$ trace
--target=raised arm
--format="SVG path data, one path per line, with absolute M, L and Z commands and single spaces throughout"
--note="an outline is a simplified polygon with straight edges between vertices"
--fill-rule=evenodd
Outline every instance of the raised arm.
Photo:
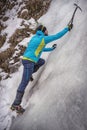
M 61 31 L 58 33 L 54 35 L 46 36 L 44 38 L 46 44 L 53 41 L 58 39 L 64 36 L 69 30 L 69 28 L 67 27 L 65 28 Z

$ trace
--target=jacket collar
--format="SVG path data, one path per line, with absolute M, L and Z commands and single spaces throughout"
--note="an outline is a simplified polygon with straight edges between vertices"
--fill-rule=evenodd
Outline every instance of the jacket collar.
M 41 31 L 37 31 L 36 34 L 39 35 L 43 35 L 44 37 L 44 33 Z

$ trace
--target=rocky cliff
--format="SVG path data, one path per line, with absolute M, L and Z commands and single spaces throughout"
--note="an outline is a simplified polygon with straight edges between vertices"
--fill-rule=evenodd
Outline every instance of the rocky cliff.
M 3 79 L 7 78 L 11 75 L 10 74 L 16 71 L 20 65 L 20 55 L 22 55 L 25 49 L 25 47 L 18 44 L 22 41 L 22 40 L 28 37 L 30 37 L 30 35 L 35 33 L 35 27 L 33 28 L 31 28 L 31 22 L 28 21 L 32 18 L 33 18 L 34 22 L 37 23 L 37 21 L 40 17 L 46 13 L 49 7 L 51 0 L 16 0 L 1 0 L 0 3 L 0 73 L 0 80 Z M 19 26 L 17 29 L 16 25 L 17 27 L 18 20 L 20 20 L 21 21 Z M 13 31 L 13 32 L 10 36 L 9 33 L 12 29 Z M 9 25 L 12 24 L 12 28 L 11 26 L 9 30 Z M 15 20 L 17 23 L 15 24 L 13 24 L 14 22 Z M 5 49 L 2 49 L 6 47 L 7 46 L 9 46 Z M 13 29 L 13 26 L 15 26 L 15 29 Z M 8 33 L 6 30 L 8 29 L 8 31 Z M 16 54 L 14 53 L 17 52 Z

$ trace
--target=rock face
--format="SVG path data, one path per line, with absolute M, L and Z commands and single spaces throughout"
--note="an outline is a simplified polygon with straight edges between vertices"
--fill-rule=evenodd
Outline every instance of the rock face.
M 0 46 L 1 48 L 6 40 L 6 35 L 2 35 L 4 36 L 0 35 Z
M 12 3 L 10 0 L 0 0 L 0 15 L 4 15 L 6 10 L 10 9 L 11 10 L 15 5 L 15 4 L 14 0 L 13 1 Z
M 21 46 L 18 47 L 18 49 L 20 49 L 19 53 L 17 53 L 17 55 L 12 59 L 12 57 L 17 49 L 14 48 L 19 45 L 17 44 L 22 41 L 24 38 L 29 37 L 30 37 L 30 34 L 34 34 L 35 32 L 35 30 L 30 28 L 30 25 L 26 24 L 25 21 L 29 20 L 31 18 L 35 19 L 35 21 L 39 19 L 42 15 L 46 13 L 48 9 L 51 2 L 51 0 L 30 0 L 32 1 L 28 0 L 21 0 L 20 2 L 17 0 L 0 0 L 0 32 L 2 32 L 7 27 L 5 23 L 10 17 L 8 17 L 5 15 L 8 10 L 10 10 L 11 11 L 16 5 L 22 6 L 21 8 L 16 9 L 17 11 L 17 17 L 23 19 L 21 25 L 19 25 L 24 27 L 19 29 L 16 29 L 16 30 L 13 34 L 8 40 L 8 41 L 5 40 L 7 39 L 7 34 L 4 34 L 0 33 L 0 47 L 3 47 L 4 43 L 7 42 L 9 44 L 10 42 L 10 45 L 8 49 L 2 52 L 0 52 L 0 67 L 2 71 L 3 72 L 8 73 L 8 75 L 11 73 L 16 71 L 19 66 L 20 56 L 21 55 L 22 55 L 25 49 L 25 47 Z M 14 63 L 9 64 L 11 60 L 14 60 Z M 2 77 L 0 74 L 0 80 L 2 79 L 1 76 Z M 17 63 L 16 64 L 16 65 L 13 64 Z M 22 5 L 24 5 L 23 7 Z
M 26 6 L 22 8 L 20 12 L 19 13 L 19 17 L 27 19 L 30 19 L 32 17 L 36 19 L 40 18 L 44 13 L 46 13 L 47 10 L 51 1 L 52 0 L 43 0 L 45 1 L 41 0 L 37 0 L 27 1 L 25 0 L 25 4 Z M 27 9 L 24 11 L 22 10 Z M 23 12 L 22 13 L 22 11 L 23 11 Z

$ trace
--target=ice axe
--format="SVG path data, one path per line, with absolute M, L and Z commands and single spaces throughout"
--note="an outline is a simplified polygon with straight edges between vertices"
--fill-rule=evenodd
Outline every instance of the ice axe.
M 75 14 L 77 10 L 77 8 L 78 10 L 79 8 L 82 13 L 82 9 L 75 3 L 74 2 L 74 6 L 76 6 L 76 7 L 71 18 L 71 19 L 68 24 L 73 24 L 73 19 L 74 21 Z

